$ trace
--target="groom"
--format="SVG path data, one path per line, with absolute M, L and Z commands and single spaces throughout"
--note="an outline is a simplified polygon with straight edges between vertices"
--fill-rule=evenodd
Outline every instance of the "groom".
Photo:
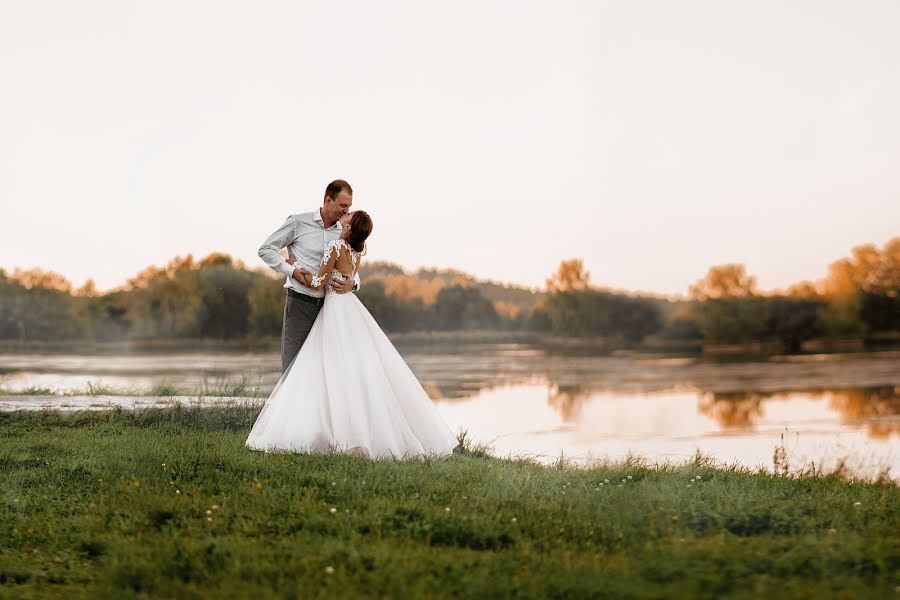
M 304 285 L 301 270 L 318 274 L 326 244 L 340 237 L 341 229 L 339 219 L 349 211 L 352 204 L 352 188 L 345 180 L 335 180 L 326 187 L 323 206 L 312 212 L 290 215 L 281 227 L 271 234 L 259 248 L 258 254 L 269 267 L 286 276 L 287 293 L 284 306 L 282 336 L 282 366 L 285 371 L 304 343 L 324 302 L 324 289 L 315 290 Z M 359 279 L 357 274 L 352 281 L 332 281 L 331 285 L 335 293 L 346 293 L 359 288 Z M 297 259 L 295 264 L 290 264 L 279 255 L 279 251 L 284 247 Z

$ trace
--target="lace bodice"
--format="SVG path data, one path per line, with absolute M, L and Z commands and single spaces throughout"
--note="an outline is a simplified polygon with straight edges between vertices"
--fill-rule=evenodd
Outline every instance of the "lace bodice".
M 342 239 L 338 239 L 329 243 L 325 249 L 319 273 L 312 277 L 312 287 L 319 290 L 330 277 L 342 281 L 355 276 L 358 268 L 360 253 L 353 250 L 347 242 Z M 328 294 L 332 292 L 329 285 L 324 293 Z M 349 275 L 345 273 L 349 270 Z

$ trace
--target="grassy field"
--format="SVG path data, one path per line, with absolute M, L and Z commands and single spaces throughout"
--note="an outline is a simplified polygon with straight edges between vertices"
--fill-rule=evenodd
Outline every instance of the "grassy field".
M 795 597 L 900 598 L 900 492 L 895 484 L 852 481 L 838 477 L 785 477 L 714 467 L 702 460 L 678 467 L 647 467 L 633 462 L 585 469 L 497 459 L 467 444 L 451 458 L 423 461 L 373 461 L 342 455 L 261 454 L 242 445 L 258 408 L 238 406 L 220 409 L 177 409 L 61 415 L 50 413 L 0 413 L 0 596 L 14 598 L 65 597 L 245 597 L 262 598 L 356 597 L 721 598 Z

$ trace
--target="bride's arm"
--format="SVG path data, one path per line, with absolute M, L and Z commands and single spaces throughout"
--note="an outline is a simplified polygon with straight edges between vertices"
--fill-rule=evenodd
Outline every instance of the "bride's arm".
M 339 246 L 334 242 L 328 244 L 325 250 L 325 255 L 323 258 L 322 264 L 317 275 L 313 276 L 311 281 L 308 287 L 318 290 L 322 288 L 333 269 L 339 253 Z
M 312 276 L 309 272 L 301 268 L 296 268 L 293 274 L 293 278 L 309 288 L 310 286 Z M 293 266 L 297 261 L 296 257 L 289 252 L 289 257 L 285 260 L 288 264 Z

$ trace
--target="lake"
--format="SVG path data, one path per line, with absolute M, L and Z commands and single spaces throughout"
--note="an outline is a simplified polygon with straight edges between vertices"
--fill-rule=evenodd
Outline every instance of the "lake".
M 842 460 L 850 472 L 870 478 L 888 469 L 895 479 L 900 473 L 900 352 L 772 357 L 753 362 L 716 363 L 693 358 L 564 356 L 525 344 L 473 345 L 452 351 L 401 348 L 407 361 L 453 430 L 466 430 L 473 441 L 489 444 L 499 456 L 525 455 L 549 464 L 562 456 L 577 463 L 634 456 L 653 462 L 683 462 L 699 451 L 721 462 L 771 469 L 776 448 L 782 447 L 792 469 L 811 464 L 829 470 Z M 185 352 L 181 353 L 123 353 L 114 355 L 0 354 L 0 409 L 97 409 L 116 404 L 135 407 L 180 401 L 217 403 L 222 395 L 266 396 L 281 375 L 277 353 Z M 155 387 L 183 390 L 172 399 L 146 396 Z

